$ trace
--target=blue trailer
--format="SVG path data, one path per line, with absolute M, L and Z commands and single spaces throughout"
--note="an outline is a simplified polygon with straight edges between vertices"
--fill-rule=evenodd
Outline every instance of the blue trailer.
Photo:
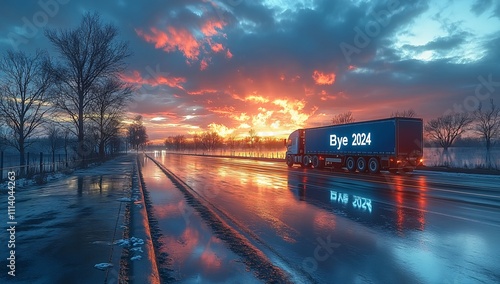
M 299 129 L 291 133 L 287 141 L 286 163 L 291 168 L 295 163 L 305 167 L 321 168 L 329 166 L 337 168 L 346 167 L 351 173 L 355 171 L 377 173 L 381 170 L 387 170 L 391 172 L 402 171 L 411 171 L 422 162 L 423 150 L 423 120 L 418 118 L 405 118 L 397 117 L 377 120 L 303 129 Z

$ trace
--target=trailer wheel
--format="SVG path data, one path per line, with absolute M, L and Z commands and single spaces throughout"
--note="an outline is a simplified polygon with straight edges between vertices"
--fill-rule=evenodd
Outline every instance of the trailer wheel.
M 353 157 L 348 157 L 346 160 L 346 167 L 348 171 L 353 172 L 356 170 L 356 165 L 355 161 Z
M 369 172 L 373 174 L 378 174 L 380 171 L 380 164 L 377 158 L 373 157 L 369 159 L 368 166 Z
M 367 164 L 365 159 L 363 157 L 359 157 L 357 160 L 357 167 L 358 171 L 362 173 L 365 172 L 366 172 L 367 168 Z
M 317 169 L 323 168 L 322 160 L 321 162 L 319 158 L 319 157 L 315 155 L 315 156 L 312 157 L 312 166 L 315 168 L 319 168 Z
M 286 160 L 286 164 L 289 166 L 287 167 L 292 167 L 294 163 L 292 155 L 287 155 Z

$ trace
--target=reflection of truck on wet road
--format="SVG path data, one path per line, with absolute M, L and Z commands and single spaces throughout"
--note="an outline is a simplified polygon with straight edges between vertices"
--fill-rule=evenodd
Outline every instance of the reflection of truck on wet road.
M 378 120 L 304 129 L 299 129 L 291 133 L 287 141 L 286 164 L 291 167 L 295 164 L 307 167 L 321 168 L 327 166 L 332 166 L 338 168 L 345 167 L 350 171 L 377 173 L 381 170 L 388 170 L 393 173 L 399 170 L 411 171 L 422 161 L 423 149 L 423 124 L 422 119 L 414 118 L 401 118 L 397 117 Z

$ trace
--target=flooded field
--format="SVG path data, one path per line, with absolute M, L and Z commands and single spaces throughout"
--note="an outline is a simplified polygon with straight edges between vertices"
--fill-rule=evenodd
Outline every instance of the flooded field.
M 468 147 L 453 147 L 444 152 L 442 148 L 424 148 L 424 164 L 427 166 L 446 166 L 462 168 L 489 168 L 500 169 L 500 148 L 493 148 L 488 155 L 484 148 Z

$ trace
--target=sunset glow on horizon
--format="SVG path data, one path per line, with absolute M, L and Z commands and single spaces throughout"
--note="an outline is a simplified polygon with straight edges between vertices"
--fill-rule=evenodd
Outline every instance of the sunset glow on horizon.
M 82 11 L 98 11 L 104 20 L 119 27 L 121 40 L 128 41 L 132 56 L 127 59 L 128 69 L 120 75 L 123 81 L 131 84 L 136 89 L 127 115 L 130 119 L 141 114 L 151 140 L 157 143 L 174 134 L 189 137 L 196 133 L 214 131 L 225 137 L 234 136 L 243 139 L 252 128 L 259 136 L 283 138 L 298 128 L 328 125 L 335 114 L 351 111 L 357 121 L 390 117 L 393 112 L 412 109 L 424 120 L 432 119 L 457 106 L 467 107 L 468 97 L 474 96 L 478 85 L 490 80 L 495 87 L 500 81 L 499 53 L 500 35 L 500 2 L 467 0 L 438 2 L 434 1 L 331 1 L 327 0 L 257 1 L 153 1 L 137 2 L 121 0 L 105 3 L 90 1 L 83 3 L 68 2 L 60 7 L 62 13 L 50 19 L 46 27 L 75 27 L 81 19 Z M 22 4 L 11 3 L 1 25 L 4 36 L 19 29 L 23 24 L 22 18 L 36 13 L 38 6 L 21 9 Z M 27 51 L 51 46 L 40 32 L 30 39 L 30 45 L 19 46 Z M 0 39 L 0 49 L 12 48 L 13 42 L 6 36 Z

